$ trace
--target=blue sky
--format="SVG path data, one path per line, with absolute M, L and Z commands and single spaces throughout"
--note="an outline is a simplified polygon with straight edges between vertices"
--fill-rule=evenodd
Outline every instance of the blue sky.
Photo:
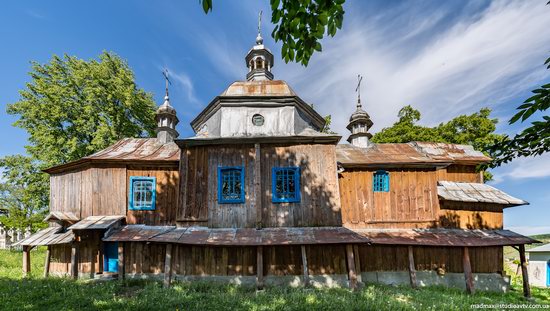
M 30 61 L 47 62 L 53 54 L 61 55 L 65 53 L 87 59 L 95 57 L 104 50 L 112 51 L 125 58 L 133 69 L 140 87 L 153 93 L 156 101 L 161 104 L 164 86 L 161 70 L 166 66 L 173 75 L 171 101 L 178 111 L 181 122 L 178 129 L 183 137 L 193 135 L 188 122 L 215 96 L 222 92 L 232 81 L 244 79 L 246 72 L 244 56 L 255 41 L 258 10 L 264 10 L 263 32 L 264 42 L 274 52 L 276 59 L 273 71 L 276 78 L 287 80 L 299 95 L 321 113 L 333 115 L 333 129 L 346 137 L 345 124 L 354 107 L 356 75 L 364 75 L 363 103 L 375 123 L 374 132 L 393 123 L 400 107 L 409 104 L 422 111 L 422 124 L 434 125 L 460 114 L 470 114 L 484 107 L 492 107 L 494 116 L 500 119 L 498 131 L 502 133 L 515 133 L 526 125 L 509 126 L 506 121 L 513 115 L 515 109 L 536 86 L 550 82 L 550 71 L 544 69 L 543 62 L 550 54 L 550 6 L 545 6 L 545 1 L 347 1 L 344 7 L 346 11 L 343 29 L 334 37 L 323 41 L 323 53 L 314 55 L 307 69 L 296 64 L 285 64 L 280 59 L 280 43 L 275 43 L 269 35 L 273 27 L 269 22 L 269 1 L 228 1 L 214 0 L 214 11 L 206 16 L 197 1 L 166 1 L 62 1 L 13 1 L 0 3 L 0 142 L 0 156 L 23 152 L 27 133 L 10 125 L 17 119 L 5 113 L 5 106 L 18 100 L 18 93 L 29 79 Z M 494 171 L 495 177 L 494 186 L 530 202 L 529 206 L 512 208 L 505 211 L 505 227 L 527 234 L 550 232 L 550 154 L 541 157 L 521 159 Z

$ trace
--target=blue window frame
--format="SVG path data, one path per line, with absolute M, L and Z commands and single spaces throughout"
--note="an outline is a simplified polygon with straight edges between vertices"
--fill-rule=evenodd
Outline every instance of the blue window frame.
M 376 171 L 373 175 L 373 191 L 376 192 L 389 192 L 389 172 L 382 170 L 378 170 L 380 171 Z
M 300 167 L 273 167 L 272 170 L 272 203 L 295 202 L 300 202 Z
M 129 206 L 129 210 L 155 210 L 156 196 L 156 178 L 154 177 L 130 176 L 130 181 Z
M 245 203 L 244 182 L 244 167 L 240 166 L 233 167 L 218 167 L 218 203 Z

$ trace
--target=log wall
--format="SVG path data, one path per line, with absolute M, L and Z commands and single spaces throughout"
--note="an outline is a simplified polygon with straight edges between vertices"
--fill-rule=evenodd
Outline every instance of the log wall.
M 437 180 L 448 181 L 460 182 L 479 183 L 483 183 L 483 172 L 476 172 L 476 165 L 458 165 L 454 164 L 444 168 L 437 170 Z

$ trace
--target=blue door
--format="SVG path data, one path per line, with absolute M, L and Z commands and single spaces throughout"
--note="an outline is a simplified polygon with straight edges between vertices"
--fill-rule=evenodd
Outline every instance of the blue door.
M 550 287 L 550 259 L 547 263 L 547 277 L 546 286 L 549 287 Z
M 104 246 L 104 268 L 105 272 L 110 272 L 114 273 L 118 272 L 118 243 L 116 242 L 107 242 Z

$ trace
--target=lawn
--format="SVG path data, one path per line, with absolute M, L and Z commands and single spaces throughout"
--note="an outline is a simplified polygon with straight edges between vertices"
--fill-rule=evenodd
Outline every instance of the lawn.
M 149 281 L 103 282 L 77 281 L 61 278 L 50 278 L 46 279 L 42 278 L 44 251 L 40 249 L 32 253 L 32 272 L 29 278 L 21 280 L 21 252 L 0 251 L 0 310 L 312 310 L 447 310 L 468 310 L 472 304 L 507 304 L 550 303 L 550 290 L 533 289 L 534 302 L 529 302 L 522 297 L 519 278 L 514 279 L 514 290 L 507 294 L 489 293 L 477 293 L 473 295 L 467 295 L 460 290 L 433 287 L 414 290 L 404 286 L 396 287 L 369 284 L 357 292 L 352 292 L 344 288 L 324 289 L 282 288 L 271 288 L 258 292 L 254 288 L 206 283 L 176 283 L 169 289 L 163 288 L 159 282 Z

